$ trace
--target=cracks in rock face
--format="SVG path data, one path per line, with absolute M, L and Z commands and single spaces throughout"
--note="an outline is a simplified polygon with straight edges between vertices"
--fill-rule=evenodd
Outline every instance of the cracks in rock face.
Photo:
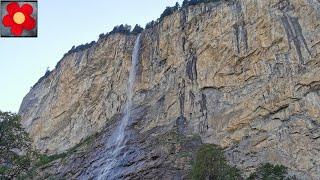
M 295 85 L 296 92 L 299 92 L 300 95 L 301 93 L 304 97 L 307 96 L 309 93 L 316 92 L 318 95 L 320 91 L 320 82 L 318 81 L 312 81 L 311 83 L 307 84 L 303 84 L 299 83 Z
M 287 36 L 288 44 L 290 49 L 292 48 L 291 44 L 292 42 L 295 47 L 295 49 L 298 56 L 299 61 L 301 64 L 305 64 L 303 55 L 302 54 L 302 50 L 301 46 L 304 46 L 309 55 L 311 55 L 311 51 L 308 47 L 307 43 L 302 31 L 303 31 L 301 26 L 297 17 L 293 17 L 288 14 L 288 11 L 290 11 L 294 9 L 294 8 L 290 3 L 288 0 L 284 1 L 282 1 L 277 5 L 279 10 L 281 11 L 283 15 L 280 19 Z

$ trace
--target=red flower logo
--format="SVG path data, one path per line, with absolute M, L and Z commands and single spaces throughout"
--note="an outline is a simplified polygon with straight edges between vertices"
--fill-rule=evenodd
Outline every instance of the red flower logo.
M 8 4 L 6 8 L 8 13 L 2 20 L 3 25 L 6 27 L 11 27 L 11 33 L 15 36 L 21 36 L 21 33 L 22 35 L 24 29 L 29 31 L 33 29 L 36 25 L 36 21 L 35 20 L 31 15 L 33 12 L 33 7 L 29 4 L 25 4 L 20 7 L 18 3 L 16 2 L 11 2 L 13 3 Z

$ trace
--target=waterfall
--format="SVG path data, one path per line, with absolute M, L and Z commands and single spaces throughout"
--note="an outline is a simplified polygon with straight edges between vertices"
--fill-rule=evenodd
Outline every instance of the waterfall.
M 98 178 L 99 179 L 106 179 L 110 170 L 115 166 L 117 162 L 117 157 L 118 159 L 121 152 L 121 150 L 125 147 L 126 141 L 126 137 L 125 139 L 126 132 L 125 130 L 129 123 L 129 122 L 131 115 L 133 92 L 133 90 L 136 77 L 137 67 L 139 60 L 140 38 L 140 34 L 139 34 L 135 42 L 135 43 L 132 54 L 132 62 L 130 70 L 129 75 L 126 92 L 126 98 L 127 98 L 123 114 L 123 116 L 116 130 L 112 134 L 110 139 L 107 144 L 110 149 L 111 146 L 112 151 L 109 159 Z
M 127 98 L 126 105 L 125 103 L 124 115 L 119 126 L 119 127 L 116 132 L 116 139 L 117 146 L 120 146 L 124 144 L 125 142 L 124 135 L 125 137 L 125 129 L 127 126 L 129 122 L 132 104 L 133 92 L 133 88 L 135 81 L 137 69 L 137 67 L 139 60 L 140 39 L 140 34 L 139 34 L 136 40 L 133 51 L 132 56 L 132 64 L 130 69 L 128 81 L 127 90 L 126 94 Z

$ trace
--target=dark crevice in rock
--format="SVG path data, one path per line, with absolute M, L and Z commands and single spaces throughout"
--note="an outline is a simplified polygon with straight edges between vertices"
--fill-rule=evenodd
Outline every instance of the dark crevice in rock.
M 222 88 L 218 87 L 211 86 L 207 86 L 200 89 L 201 92 L 208 91 L 220 90 Z
M 311 54 L 311 53 L 307 45 L 307 43 L 304 36 L 302 32 L 302 28 L 299 22 L 297 17 L 293 17 L 289 16 L 286 12 L 283 12 L 283 16 L 281 17 L 281 21 L 284 29 L 286 33 L 288 42 L 288 45 L 290 49 L 292 48 L 291 43 L 293 42 L 296 51 L 298 56 L 299 62 L 302 64 L 304 64 L 304 58 L 302 54 L 301 44 L 302 45 L 303 45 L 310 56 Z
M 199 101 L 200 107 L 200 112 L 202 113 L 202 117 L 203 117 L 199 124 L 199 128 L 200 132 L 203 132 L 209 129 L 208 123 L 208 119 L 207 104 L 207 99 L 206 95 L 202 93 L 201 96 L 201 100 Z
M 204 94 L 202 94 L 201 98 L 202 98 L 200 102 L 200 109 L 201 107 L 200 112 L 206 112 L 207 110 L 207 104 L 206 95 Z
M 234 15 L 236 19 L 236 23 L 233 26 L 234 33 L 236 42 L 236 49 L 238 54 L 242 52 L 247 52 L 248 50 L 248 39 L 247 30 L 245 26 L 245 24 L 243 12 L 241 4 L 241 1 L 235 0 L 237 1 L 234 1 L 232 6 L 230 7 L 234 8 L 232 10 Z
M 310 56 L 311 54 L 311 53 L 307 45 L 307 43 L 305 37 L 304 37 L 302 28 L 297 17 L 292 17 L 291 20 L 293 24 L 293 27 L 297 35 L 298 38 L 299 36 L 299 40 L 302 41 L 303 44 Z
M 194 94 L 190 89 L 189 94 L 190 101 L 191 103 L 190 102 L 191 107 L 191 113 L 193 111 L 195 103 L 195 95 Z
M 245 52 L 248 50 L 248 43 L 247 30 L 245 26 L 245 22 L 243 20 L 233 25 L 234 31 L 234 33 L 236 37 L 236 41 L 237 53 L 240 53 L 242 49 L 242 47 L 244 48 Z
M 179 90 L 180 88 L 179 93 L 179 97 L 180 111 L 180 115 L 183 115 L 184 111 L 185 103 L 185 80 L 181 80 L 183 81 L 179 84 Z
M 185 53 L 186 46 L 185 48 L 186 41 L 186 38 L 184 37 L 182 37 L 182 48 Z
M 185 131 L 187 127 L 187 123 L 186 118 L 182 115 L 178 117 L 176 121 L 177 128 L 177 132 L 180 136 L 181 135 L 185 134 Z
M 181 24 L 181 30 L 184 30 L 185 26 L 184 25 L 186 24 L 187 20 L 187 9 L 182 9 L 181 12 L 180 20 Z
M 236 41 L 237 53 L 240 53 L 239 36 L 239 28 L 237 24 L 236 23 L 233 27 L 234 29 L 234 33 L 236 37 Z
M 190 58 L 189 57 L 187 63 L 186 68 L 186 72 L 188 76 L 189 79 L 193 81 L 196 80 L 197 80 L 197 65 L 196 67 L 197 62 L 197 58 L 195 54 L 192 54 Z

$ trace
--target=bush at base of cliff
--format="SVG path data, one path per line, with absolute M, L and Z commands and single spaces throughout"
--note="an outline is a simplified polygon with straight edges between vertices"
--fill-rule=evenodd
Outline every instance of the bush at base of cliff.
M 192 163 L 192 167 L 190 177 L 193 180 L 204 180 L 208 179 L 209 180 L 213 179 L 218 180 L 233 180 L 242 179 L 239 170 L 227 164 L 227 162 L 221 149 L 214 145 L 205 144 L 200 147 L 196 154 L 193 162 Z
M 273 165 L 269 163 L 267 163 L 265 164 L 260 166 L 256 171 L 257 172 L 252 173 L 248 179 L 249 180 L 287 180 L 296 179 L 293 177 L 286 177 L 287 175 L 287 167 L 286 167 L 282 165 Z

